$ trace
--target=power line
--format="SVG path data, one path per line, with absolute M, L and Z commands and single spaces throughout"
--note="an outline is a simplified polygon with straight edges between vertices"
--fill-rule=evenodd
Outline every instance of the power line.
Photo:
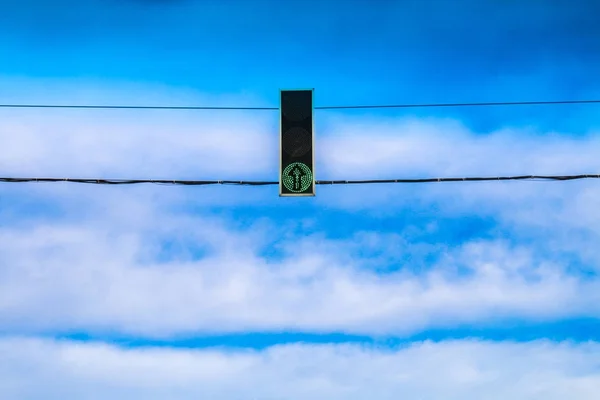
M 434 103 L 412 104 L 399 104 L 377 105 L 366 105 L 344 106 L 327 106 L 315 107 L 315 109 L 329 110 L 334 109 L 363 109 L 386 108 L 410 108 L 459 107 L 495 106 L 510 106 L 533 105 L 554 105 L 577 104 L 593 104 L 600 103 L 600 100 L 565 100 L 561 101 L 529 101 L 507 102 L 491 102 L 469 103 Z
M 26 183 L 31 182 L 44 183 L 53 183 L 62 182 L 92 184 L 121 185 L 141 184 L 148 183 L 155 184 L 178 185 L 191 186 L 222 185 L 261 186 L 276 185 L 280 183 L 277 181 L 256 181 L 234 180 L 178 180 L 156 179 L 92 179 L 70 178 L 14 178 L 0 177 L 0 182 L 5 183 Z M 486 177 L 442 178 L 400 179 L 347 180 L 318 180 L 314 183 L 318 185 L 368 184 L 405 183 L 425 183 L 448 182 L 496 181 L 533 180 L 556 181 L 562 181 L 586 179 L 600 179 L 600 174 L 586 174 L 582 175 L 573 175 L 555 176 L 533 175 Z
M 384 104 L 362 105 L 314 106 L 315 110 L 356 109 L 374 109 L 397 108 L 429 108 L 452 107 L 470 107 L 493 106 L 513 106 L 536 105 L 556 105 L 579 104 L 596 104 L 600 103 L 600 99 L 595 100 L 573 100 L 551 101 L 526 101 L 504 102 L 483 102 L 461 103 L 433 103 L 411 104 Z M 227 110 L 250 111 L 273 111 L 280 109 L 277 107 L 253 107 L 231 106 L 150 106 L 128 105 L 68 105 L 36 104 L 0 104 L 0 108 L 48 108 L 71 109 L 129 109 L 152 110 Z
M 74 109 L 137 109 L 160 110 L 278 110 L 278 107 L 239 107 L 235 106 L 231 107 L 225 106 L 147 106 L 125 105 L 61 105 L 39 104 L 0 104 L 0 108 L 51 108 Z

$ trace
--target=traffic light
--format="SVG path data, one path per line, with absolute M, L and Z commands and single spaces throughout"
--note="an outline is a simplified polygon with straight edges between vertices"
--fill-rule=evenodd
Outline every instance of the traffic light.
M 280 171 L 279 182 L 280 196 L 315 196 L 314 155 L 313 94 L 312 88 L 307 90 L 280 90 Z

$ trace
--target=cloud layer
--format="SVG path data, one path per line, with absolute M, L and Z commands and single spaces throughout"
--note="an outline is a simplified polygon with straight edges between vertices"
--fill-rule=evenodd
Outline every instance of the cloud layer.
M 220 349 L 195 350 L 159 348 L 124 349 L 103 344 L 15 338 L 0 338 L 0 390 L 6 399 L 40 398 L 53 399 L 70 398 L 93 399 L 142 397 L 146 399 L 195 399 L 200 398 L 223 399 L 378 399 L 416 398 L 425 399 L 550 399 L 589 399 L 594 397 L 600 384 L 600 348 L 596 342 L 583 344 L 538 342 L 515 344 L 472 341 L 424 342 L 397 349 L 344 345 L 307 345 L 301 344 L 271 347 L 263 351 L 231 351 Z
M 569 317 L 598 317 L 599 284 L 596 279 L 570 274 L 566 265 L 538 256 L 525 246 L 514 246 L 499 240 L 469 242 L 451 249 L 403 240 L 401 234 L 358 233 L 344 240 L 328 240 L 319 235 L 302 238 L 293 235 L 277 242 L 278 234 L 285 237 L 285 229 L 258 223 L 241 231 L 229 229 L 220 222 L 209 218 L 171 217 L 161 216 L 145 226 L 133 225 L 137 217 L 119 222 L 86 220 L 83 224 L 53 224 L 0 231 L 4 267 L 0 276 L 0 320 L 5 329 L 23 332 L 113 332 L 150 337 L 184 334 L 262 331 L 339 332 L 363 334 L 407 335 L 426 329 L 467 325 L 483 326 L 513 319 L 544 321 Z M 422 257 L 428 254 L 439 258 L 424 269 L 418 263 L 407 261 L 411 257 Z M 279 250 L 278 258 L 265 257 L 261 253 L 274 247 Z M 153 214 L 158 215 L 165 210 L 156 209 Z M 412 246 L 423 246 L 419 253 Z M 166 243 L 175 244 L 165 250 Z

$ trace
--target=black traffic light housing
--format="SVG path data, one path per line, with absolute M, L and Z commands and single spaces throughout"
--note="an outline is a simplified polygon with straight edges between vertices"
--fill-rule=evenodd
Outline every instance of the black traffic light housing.
M 280 90 L 280 163 L 279 180 L 280 196 L 315 196 L 314 151 L 313 95 L 313 88 L 303 90 Z

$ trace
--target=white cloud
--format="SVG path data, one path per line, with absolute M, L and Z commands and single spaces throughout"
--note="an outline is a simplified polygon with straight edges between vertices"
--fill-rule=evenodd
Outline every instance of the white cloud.
M 251 179 L 262 173 L 264 178 L 270 167 L 276 168 L 276 144 L 268 140 L 268 134 L 264 132 L 265 118 L 245 113 L 229 114 L 215 112 L 177 113 L 161 111 L 128 111 L 125 115 L 122 110 L 70 111 L 56 110 L 40 112 L 5 110 L 0 114 L 5 122 L 0 127 L 0 137 L 4 143 L 1 151 L 0 166 L 5 175 L 42 177 L 47 176 L 70 177 L 131 177 L 175 179 Z M 271 179 L 277 174 L 273 169 Z
M 277 179 L 277 113 L 193 111 L 187 112 L 115 110 L 25 110 L 1 109 L 0 140 L 0 171 L 7 176 L 30 176 L 191 179 Z M 501 128 L 489 134 L 475 134 L 456 121 L 435 119 L 354 117 L 334 118 L 327 114 L 317 114 L 318 139 L 317 144 L 317 179 L 364 179 L 373 178 L 594 173 L 600 171 L 600 162 L 596 156 L 600 150 L 600 143 L 593 134 L 574 138 L 567 133 L 537 132 L 531 128 Z M 600 218 L 594 211 L 594 200 L 598 194 L 594 181 L 549 183 L 531 182 L 452 183 L 413 185 L 387 185 L 318 187 L 316 204 L 350 211 L 389 212 L 393 213 L 425 203 L 455 215 L 469 213 L 476 208 L 481 214 L 535 226 L 549 221 L 587 228 L 590 217 L 597 226 Z M 199 204 L 214 206 L 253 203 L 279 205 L 275 187 L 251 188 L 188 188 L 188 198 Z M 160 92 L 165 100 L 184 98 L 186 104 L 203 104 L 206 97 L 190 92 L 159 88 L 145 91 L 160 104 Z M 59 189 L 27 185 L 35 195 L 53 193 Z M 131 97 L 140 98 L 144 90 L 136 87 Z M 117 96 L 106 89 L 99 98 Z M 81 88 L 83 98 L 95 97 Z M 237 104 L 232 97 L 228 104 Z
M 324 171 L 336 179 L 348 177 L 409 177 L 414 174 L 440 176 L 509 175 L 591 173 L 600 170 L 600 162 L 593 155 L 600 147 L 600 140 L 592 134 L 576 138 L 567 133 L 539 132 L 529 127 L 499 127 L 496 131 L 483 133 L 473 132 L 455 120 L 446 119 L 405 117 L 401 118 L 385 118 L 346 116 L 324 116 L 329 130 L 323 135 L 321 154 Z
M 3 175 L 16 176 L 212 179 L 277 179 L 277 112 L 86 110 L 40 110 L 2 109 L 0 129 L 0 169 Z M 483 134 L 473 133 L 456 121 L 444 119 L 388 118 L 345 116 L 333 117 L 329 114 L 317 114 L 317 179 L 351 179 L 454 176 L 486 176 L 532 174 L 565 174 L 594 173 L 600 171 L 600 163 L 596 156 L 600 150 L 600 143 L 593 134 L 574 138 L 567 133 L 539 132 L 532 128 L 501 127 L 495 132 Z M 424 201 L 450 213 L 468 213 L 475 207 L 482 213 L 532 223 L 554 219 L 573 220 L 572 209 L 590 208 L 597 194 L 592 181 L 552 183 L 530 182 L 509 182 L 408 185 L 383 185 L 352 187 L 318 187 L 317 204 L 339 209 L 375 211 L 383 206 L 392 213 Z M 215 100 L 219 104 L 249 104 L 246 96 L 232 96 L 217 100 L 189 91 L 160 87 L 134 87 L 127 90 L 110 90 L 83 84 L 77 90 L 67 85 L 55 84 L 47 91 L 53 93 L 64 87 L 83 103 L 113 103 L 118 95 L 128 99 L 155 99 L 150 103 L 205 104 Z M 187 190 L 195 202 L 208 205 L 261 203 L 279 205 L 275 187 L 241 189 L 248 195 L 230 196 L 237 188 L 195 188 Z M 574 223 L 587 224 L 587 219 L 577 214 Z
M 402 236 L 372 233 L 358 234 L 346 240 L 329 240 L 319 235 L 312 237 L 284 236 L 286 227 L 267 222 L 236 230 L 216 218 L 168 215 L 163 208 L 140 210 L 132 216 L 103 214 L 99 219 L 88 219 L 80 223 L 38 225 L 0 230 L 0 251 L 3 255 L 3 268 L 0 273 L 0 323 L 11 332 L 69 331 L 119 332 L 152 337 L 201 332 L 223 332 L 296 330 L 318 332 L 340 331 L 352 333 L 404 335 L 435 327 L 450 327 L 465 323 L 479 325 L 497 322 L 503 318 L 519 318 L 536 321 L 579 316 L 598 316 L 599 285 L 597 280 L 584 280 L 567 272 L 567 267 L 535 254 L 531 249 L 497 241 L 476 241 L 454 248 L 433 250 L 446 252 L 445 256 L 423 270 L 401 260 L 403 254 L 422 257 Z M 261 255 L 263 249 L 273 249 L 276 239 L 283 256 L 277 261 Z M 178 245 L 164 253 L 160 246 L 172 240 Z M 382 274 L 376 270 L 391 266 L 398 271 Z M 361 254 L 367 249 L 373 250 L 374 258 Z M 152 220 L 141 217 L 152 214 Z
M 217 349 L 196 350 L 159 348 L 125 349 L 103 344 L 16 338 L 0 339 L 0 394 L 3 399 L 44 398 L 49 400 L 63 398 L 102 399 L 106 398 L 187 399 L 207 398 L 216 399 L 391 399 L 404 398 L 435 399 L 542 399 L 547 400 L 568 398 L 573 400 L 594 398 L 600 385 L 600 348 L 597 343 L 580 344 L 541 342 L 526 343 L 462 341 L 414 343 L 407 347 L 396 349 L 351 345 L 283 345 L 260 351 L 228 351 Z

